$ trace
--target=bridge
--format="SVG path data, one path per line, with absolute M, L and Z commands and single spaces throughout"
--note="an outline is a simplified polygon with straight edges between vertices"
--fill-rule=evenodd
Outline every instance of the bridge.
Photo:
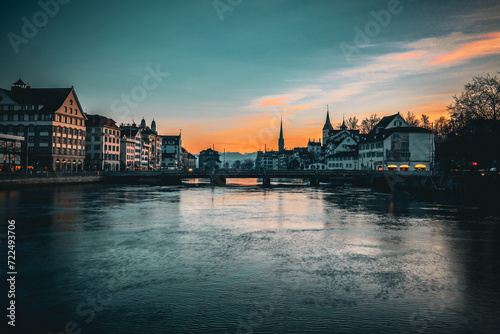
M 370 180 L 376 177 L 382 177 L 386 174 L 390 174 L 393 177 L 397 175 L 403 176 L 429 176 L 431 172 L 408 172 L 357 170 L 243 170 L 221 169 L 219 170 L 195 170 L 191 171 L 175 170 L 149 171 L 129 171 L 103 172 L 103 176 L 108 182 L 119 183 L 130 183 L 173 184 L 181 184 L 183 179 L 209 179 L 211 184 L 217 186 L 225 186 L 227 178 L 253 178 L 262 179 L 262 184 L 266 186 L 270 185 L 272 179 L 305 179 L 309 180 L 311 185 L 318 186 L 322 180 L 339 180 L 350 181 L 356 178 Z

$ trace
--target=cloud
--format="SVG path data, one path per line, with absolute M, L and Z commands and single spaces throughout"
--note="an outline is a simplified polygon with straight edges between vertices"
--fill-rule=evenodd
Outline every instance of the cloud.
M 418 58 L 424 54 L 426 53 L 423 51 L 421 52 L 411 52 L 407 53 L 394 57 L 394 59 L 401 60 L 405 60 L 413 58 Z
M 287 111 L 301 110 L 306 109 L 310 109 L 317 108 L 317 106 L 311 105 L 301 105 L 299 106 L 287 107 L 282 109 L 282 110 Z
M 463 45 L 456 49 L 439 56 L 435 57 L 436 61 L 432 62 L 428 65 L 456 64 L 460 61 L 492 54 L 500 54 L 500 32 L 495 32 L 485 35 L 477 36 L 480 40 L 472 42 L 467 43 Z
M 276 107 L 281 107 L 286 106 L 286 101 L 290 99 L 289 97 L 280 97 L 278 98 L 272 98 L 262 99 L 261 103 L 259 107 L 260 108 L 275 106 Z

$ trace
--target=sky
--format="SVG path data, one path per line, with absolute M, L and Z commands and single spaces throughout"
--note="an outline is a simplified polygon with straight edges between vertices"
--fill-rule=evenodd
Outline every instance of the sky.
M 285 148 L 304 147 L 309 139 L 320 139 L 328 104 L 333 127 L 339 126 L 343 118 L 355 116 L 360 120 L 372 114 L 387 116 L 398 112 L 430 115 L 431 120 L 448 115 L 446 108 L 474 76 L 497 75 L 500 70 L 500 4 L 496 1 L 377 0 L 363 1 L 302 0 L 200 0 L 126 1 L 40 0 L 3 3 L 1 12 L 0 87 L 7 89 L 20 77 L 34 87 L 74 87 L 84 110 L 88 113 L 105 115 L 120 123 L 140 122 L 144 117 L 148 125 L 154 119 L 161 135 L 182 133 L 183 144 L 192 154 L 211 146 L 218 150 L 244 153 L 267 149 L 277 149 L 280 120 L 283 116 Z

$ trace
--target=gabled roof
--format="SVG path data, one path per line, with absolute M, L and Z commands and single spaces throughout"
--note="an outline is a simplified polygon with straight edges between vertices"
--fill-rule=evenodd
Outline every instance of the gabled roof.
M 114 128 L 117 129 L 122 130 L 116 124 L 114 120 L 107 117 L 101 115 L 95 114 L 90 115 L 85 113 L 86 118 L 87 116 L 87 121 L 85 122 L 87 127 L 98 127 L 106 125 Z
M 16 103 L 23 105 L 43 105 L 42 111 L 47 112 L 54 112 L 60 108 L 68 96 L 73 90 L 73 88 L 14 88 L 12 91 L 4 90 Z
M 12 100 L 21 105 L 42 105 L 43 107 L 39 110 L 32 110 L 35 112 L 47 112 L 51 113 L 56 111 L 61 108 L 65 101 L 72 92 L 76 103 L 83 118 L 86 119 L 83 109 L 76 94 L 73 87 L 69 88 L 30 88 L 28 85 L 28 88 L 13 87 L 11 91 L 2 89 Z
M 393 115 L 383 117 L 373 128 L 368 134 L 368 137 L 372 136 L 377 133 L 377 129 L 381 128 L 384 129 L 398 116 L 403 117 L 398 113 Z

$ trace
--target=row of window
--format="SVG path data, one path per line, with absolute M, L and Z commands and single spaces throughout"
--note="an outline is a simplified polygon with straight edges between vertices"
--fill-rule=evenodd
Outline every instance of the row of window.
M 66 138 L 56 137 L 55 143 L 60 144 L 76 145 L 81 146 L 83 145 L 83 141 L 82 140 L 72 139 Z M 43 142 L 45 142 L 41 140 L 44 138 L 43 137 L 41 137 L 40 142 Z M 47 143 L 48 141 L 48 140 L 46 141 Z
M 376 142 L 378 143 L 364 144 L 360 144 L 359 146 L 359 150 L 365 150 L 379 148 L 383 148 L 383 143 L 381 142 Z
M 0 110 L 7 110 L 11 111 L 18 110 L 39 110 L 41 106 L 37 105 L 9 105 L 3 104 L 5 105 L 0 105 Z
M 58 122 L 76 125 L 83 126 L 84 126 L 84 120 L 82 119 L 71 117 L 59 115 L 56 115 L 56 121 Z
M 35 114 L 31 113 L 32 114 L 26 114 L 10 113 L 8 114 L 4 114 L 2 118 L 3 121 L 48 121 L 53 120 L 53 114 L 38 114 L 40 113 Z
M 330 158 L 330 160 L 337 161 L 354 160 L 356 160 L 356 158 L 352 156 L 344 156 L 342 157 L 336 157 Z
M 114 151 L 118 152 L 119 150 L 119 146 L 109 145 L 104 145 L 104 149 L 107 150 Z
M 328 168 L 344 168 L 344 164 L 342 163 L 329 163 L 328 166 Z M 350 163 L 346 163 L 345 166 L 346 169 L 353 168 L 354 166 L 354 164 Z
M 359 154 L 359 158 L 368 158 L 379 157 L 383 157 L 383 152 L 369 152 L 365 153 L 361 153 Z
M 25 130 L 27 127 L 28 133 L 43 132 L 53 132 L 57 134 L 66 134 L 79 136 L 83 137 L 85 135 L 85 131 L 71 128 L 55 126 L 54 127 L 48 126 L 38 126 L 30 125 L 26 126 L 22 125 L 17 126 L 11 125 L 6 126 L 0 125 L 0 133 L 4 133 L 8 132 L 13 133 L 21 133 L 21 135 L 24 135 Z

